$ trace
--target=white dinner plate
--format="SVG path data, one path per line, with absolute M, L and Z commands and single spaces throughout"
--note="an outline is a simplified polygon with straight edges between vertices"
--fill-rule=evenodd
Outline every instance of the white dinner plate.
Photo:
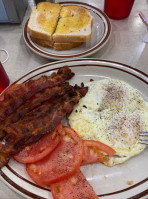
M 79 47 L 68 50 L 65 50 L 59 51 L 49 47 L 43 47 L 39 45 L 32 41 L 28 33 L 27 32 L 27 21 L 24 28 L 23 33 L 24 40 L 27 46 L 34 52 L 39 55 L 50 59 L 57 60 L 65 59 L 82 57 L 86 57 L 98 51 L 99 50 L 106 44 L 110 37 L 111 33 L 111 24 L 109 18 L 99 9 L 85 3 L 77 2 L 62 2 L 59 4 L 64 5 L 76 5 L 81 6 L 88 9 L 93 17 L 92 37 L 90 41 L 83 44 Z
M 143 153 L 139 155 L 134 157 L 123 164 L 112 167 L 108 167 L 100 163 L 85 166 L 81 167 L 82 172 L 86 177 L 89 182 L 93 187 L 96 193 L 100 199 L 131 199 L 148 198 L 148 148 L 146 148 Z M 128 83 L 132 86 L 137 89 L 146 101 L 148 101 L 148 75 L 138 70 L 126 65 L 119 63 L 109 61 L 94 59 L 80 58 L 80 59 L 60 61 L 44 65 L 36 69 L 25 75 L 14 83 L 21 83 L 31 79 L 36 79 L 43 75 L 50 75 L 52 72 L 65 65 L 69 66 L 75 74 L 70 83 L 79 85 L 83 82 L 87 82 L 91 79 L 98 80 L 106 78 L 114 78 L 122 80 Z M 53 199 L 50 191 L 48 188 L 39 186 L 34 183 L 27 174 L 25 170 L 25 165 L 18 162 L 11 158 L 8 165 L 1 169 L 1 178 L 6 184 L 26 198 L 41 199 Z M 135 182 L 131 185 L 128 185 L 127 181 L 131 181 Z

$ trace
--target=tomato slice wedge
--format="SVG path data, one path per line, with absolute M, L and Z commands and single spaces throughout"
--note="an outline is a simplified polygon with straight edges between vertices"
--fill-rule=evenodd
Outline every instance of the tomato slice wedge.
M 47 156 L 43 159 L 33 164 L 27 164 L 26 167 L 27 172 L 32 179 L 34 181 L 39 185 L 45 186 L 50 184 L 53 183 L 57 182 L 66 178 L 73 174 L 78 168 L 80 165 L 82 161 L 84 149 L 83 146 L 83 142 L 76 132 L 70 128 L 68 127 L 63 127 L 63 134 L 61 143 L 58 146 L 51 154 Z
M 54 150 L 60 142 L 61 140 L 62 134 L 62 130 L 63 128 L 61 122 L 56 128 L 55 130 L 43 136 L 39 141 L 32 143 L 31 143 L 27 145 L 13 157 L 19 162 L 24 163 L 34 163 L 44 158 Z
M 73 175 L 68 178 L 56 183 L 50 185 L 51 191 L 54 199 L 59 199 L 63 198 L 68 199 L 75 199 L 73 198 L 80 199 L 98 199 L 98 197 L 91 186 L 88 182 L 85 177 L 80 170 L 79 168 Z
M 115 154 L 116 153 L 115 150 L 108 146 L 98 141 L 90 140 L 83 140 L 84 144 L 84 154 L 83 159 L 81 165 L 83 165 L 90 164 L 98 162 L 104 162 L 108 160 L 108 157 L 103 153 L 105 152 L 106 154 L 111 156 Z

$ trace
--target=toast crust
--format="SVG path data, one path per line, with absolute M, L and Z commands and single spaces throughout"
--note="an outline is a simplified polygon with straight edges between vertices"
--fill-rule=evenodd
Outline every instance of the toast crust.
M 49 40 L 44 39 L 40 39 L 32 37 L 31 36 L 32 41 L 44 47 L 53 47 L 53 42 Z
M 70 49 L 78 47 L 82 45 L 84 43 L 82 42 L 73 42 L 69 43 L 54 43 L 53 48 L 57 50 L 70 50 Z
M 69 35 L 71 34 L 67 35 L 63 35 L 65 34 L 58 35 L 54 34 L 53 37 L 53 41 L 59 43 L 75 42 L 86 42 L 90 40 L 91 38 L 91 33 L 88 35 Z
M 82 42 L 77 42 L 63 43 L 55 43 L 51 41 L 42 39 L 35 38 L 31 37 L 32 41 L 44 47 L 51 47 L 57 50 L 68 50 L 73 48 L 78 47 L 84 43 Z

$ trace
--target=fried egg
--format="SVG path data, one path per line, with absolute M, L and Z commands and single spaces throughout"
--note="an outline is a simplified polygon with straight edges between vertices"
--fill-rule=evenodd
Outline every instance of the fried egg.
M 72 128 L 79 134 L 82 139 L 98 140 L 106 144 L 111 147 L 116 151 L 116 156 L 108 157 L 108 161 L 104 162 L 107 166 L 111 166 L 122 163 L 134 156 L 139 154 L 144 150 L 146 146 L 138 143 L 139 137 L 139 131 L 148 131 L 148 102 L 144 101 L 144 100 L 137 90 L 131 86 L 126 82 L 114 79 L 105 79 L 98 81 L 94 81 L 86 83 L 85 86 L 88 86 L 88 92 L 85 97 L 83 97 L 75 107 L 69 117 L 69 123 Z

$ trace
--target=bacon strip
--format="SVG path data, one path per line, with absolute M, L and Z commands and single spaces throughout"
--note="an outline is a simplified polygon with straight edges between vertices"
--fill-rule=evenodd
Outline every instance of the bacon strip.
M 32 80 L 22 84 L 20 84 L 9 89 L 5 92 L 3 101 L 0 101 L 0 123 L 2 123 L 8 115 L 9 115 L 13 112 L 21 105 L 27 100 L 31 98 L 33 95 L 42 90 L 49 87 L 49 88 L 60 85 L 61 84 L 73 77 L 74 73 L 67 67 L 69 66 L 65 66 L 65 67 L 59 69 L 57 73 L 53 73 L 49 76 L 43 76 L 36 80 Z
M 0 127 L 0 139 L 1 137 L 1 140 L 4 135 L 1 129 L 3 129 L 7 124 L 14 123 L 18 121 L 22 118 L 28 113 L 38 106 L 40 106 L 44 101 L 48 100 L 48 103 L 53 101 L 64 95 L 65 93 L 71 89 L 72 89 L 72 85 L 71 87 L 67 81 L 66 83 L 62 84 L 63 85 L 53 87 L 51 88 L 47 88 L 40 92 L 35 94 L 32 98 L 26 101 L 23 105 L 16 109 L 16 111 L 9 115 L 3 122 Z
M 9 159 L 20 150 L 31 137 L 36 136 L 42 135 L 55 129 L 55 128 L 63 118 L 73 110 L 74 105 L 78 103 L 81 97 L 83 97 L 87 92 L 88 88 L 83 86 L 81 87 L 76 86 L 68 93 L 62 97 L 56 102 L 52 104 L 47 102 L 43 105 L 42 106 L 37 108 L 24 117 L 23 119 L 13 124 L 7 125 L 3 130 L 6 135 L 0 143 L 0 168 L 1 168 L 8 163 Z

